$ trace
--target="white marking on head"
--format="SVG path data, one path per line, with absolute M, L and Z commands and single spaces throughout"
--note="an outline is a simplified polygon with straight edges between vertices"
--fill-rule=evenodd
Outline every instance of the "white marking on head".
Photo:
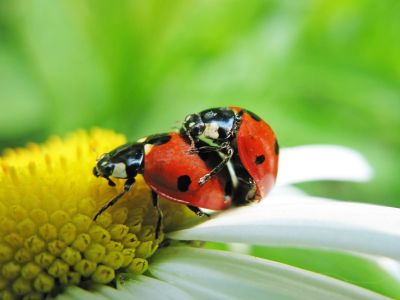
M 148 137 L 144 137 L 137 140 L 138 143 L 143 143 L 146 139 Z
M 127 178 L 126 167 L 126 166 L 123 162 L 114 164 L 114 168 L 112 174 L 113 177 L 118 178 Z
M 204 136 L 208 138 L 214 139 L 218 139 L 219 135 L 218 131 L 219 127 L 217 123 L 213 122 L 211 123 L 206 123 L 205 125 L 205 129 L 203 133 Z
M 150 144 L 145 144 L 144 147 L 145 155 L 149 154 L 154 145 Z

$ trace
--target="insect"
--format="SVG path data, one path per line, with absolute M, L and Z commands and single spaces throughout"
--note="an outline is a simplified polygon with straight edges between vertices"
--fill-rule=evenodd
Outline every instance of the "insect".
M 152 202 L 158 213 L 158 219 L 156 229 L 156 237 L 158 237 L 162 222 L 162 212 L 159 206 L 158 195 L 179 203 L 185 204 L 199 216 L 206 215 L 198 207 L 216 210 L 221 210 L 230 206 L 232 198 L 226 192 L 227 180 L 222 176 L 216 176 L 203 185 L 198 184 L 202 175 L 209 172 L 216 163 L 212 158 L 202 158 L 198 155 L 190 152 L 192 146 L 176 132 L 154 135 L 141 139 L 135 143 L 130 143 L 120 146 L 108 153 L 103 154 L 97 162 L 92 173 L 97 177 L 103 177 L 108 180 L 109 185 L 116 186 L 111 178 L 125 179 L 124 188 L 122 192 L 112 199 L 100 209 L 94 218 L 96 220 L 100 214 L 112 206 L 134 186 L 136 175 L 141 174 L 151 190 Z
M 236 107 L 223 107 L 219 108 L 208 109 L 201 112 L 188 115 L 185 119 L 179 133 L 191 143 L 191 153 L 217 152 L 222 158 L 221 162 L 210 171 L 200 178 L 199 183 L 201 185 L 205 184 L 226 167 L 228 163 L 231 163 L 237 178 L 236 189 L 235 203 L 241 202 L 250 202 L 256 199 L 260 199 L 266 195 L 272 187 L 276 179 L 278 168 L 279 146 L 275 135 L 270 126 L 259 117 L 250 111 Z

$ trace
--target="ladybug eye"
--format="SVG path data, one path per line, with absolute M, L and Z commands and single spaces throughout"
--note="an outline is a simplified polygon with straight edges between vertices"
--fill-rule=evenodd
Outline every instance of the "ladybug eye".
M 202 123 L 198 124 L 195 125 L 197 126 L 193 126 L 193 127 L 189 129 L 192 135 L 197 136 L 199 136 L 204 132 L 205 128 L 204 124 Z
M 200 116 L 197 114 L 191 114 L 186 117 L 184 121 L 184 127 L 188 130 L 192 130 L 198 126 L 201 126 L 203 123 Z
M 106 165 L 104 169 L 105 173 L 110 174 L 113 172 L 114 166 L 110 164 Z
M 102 176 L 105 177 L 111 176 L 112 173 L 114 168 L 114 165 L 109 163 L 102 163 L 99 168 L 98 167 L 97 173 L 101 173 Z

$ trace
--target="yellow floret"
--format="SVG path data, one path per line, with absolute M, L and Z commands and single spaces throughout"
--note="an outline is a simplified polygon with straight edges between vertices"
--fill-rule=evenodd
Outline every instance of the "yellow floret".
M 125 137 L 111 131 L 96 129 L 88 133 L 81 131 L 72 134 L 63 140 L 56 137 L 52 138 L 44 145 L 31 144 L 24 148 L 9 150 L 0 159 L 0 299 L 40 299 L 56 290 L 61 292 L 64 286 L 77 285 L 83 280 L 87 283 L 106 284 L 112 281 L 119 272 L 132 272 L 138 274 L 145 272 L 148 267 L 147 259 L 156 251 L 164 236 L 163 232 L 155 239 L 156 212 L 152 206 L 149 191 L 141 176 L 137 176 L 137 182 L 132 190 L 115 205 L 100 216 L 97 221 L 93 223 L 93 217 L 100 208 L 122 190 L 123 181 L 117 181 L 117 187 L 110 187 L 104 179 L 93 177 L 92 170 L 98 156 L 126 142 Z M 184 206 L 167 201 L 162 201 L 161 206 L 165 215 L 163 231 L 176 228 L 184 218 L 192 215 Z

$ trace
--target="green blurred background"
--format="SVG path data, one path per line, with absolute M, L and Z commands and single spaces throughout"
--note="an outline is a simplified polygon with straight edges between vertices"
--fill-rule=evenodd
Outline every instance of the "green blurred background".
M 377 173 L 375 179 L 369 184 L 331 183 L 302 184 L 302 188 L 319 195 L 399 206 L 400 98 L 400 6 L 399 0 L 273 1 L 160 1 L 108 1 L 0 0 L 0 148 L 23 145 L 30 141 L 42 142 L 50 135 L 96 126 L 111 128 L 124 133 L 132 140 L 148 134 L 170 130 L 189 113 L 216 106 L 233 105 L 245 107 L 259 114 L 273 126 L 283 147 L 314 143 L 331 143 L 345 145 L 359 150 L 368 158 Z

